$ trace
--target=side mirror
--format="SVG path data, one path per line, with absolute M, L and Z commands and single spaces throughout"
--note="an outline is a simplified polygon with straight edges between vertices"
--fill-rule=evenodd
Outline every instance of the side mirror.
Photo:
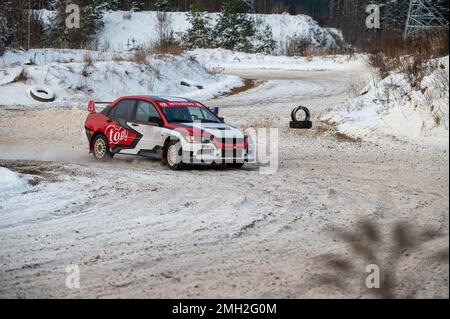
M 163 123 L 161 119 L 162 118 L 160 118 L 156 116 L 153 116 L 149 117 L 148 121 L 149 123 L 161 125 Z
M 226 122 L 225 121 L 223 117 L 219 117 L 219 118 L 222 122 Z

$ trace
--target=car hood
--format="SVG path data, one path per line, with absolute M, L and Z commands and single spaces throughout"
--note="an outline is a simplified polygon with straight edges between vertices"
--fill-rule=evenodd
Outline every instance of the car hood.
M 207 133 L 212 135 L 217 138 L 221 138 L 232 139 L 234 138 L 239 139 L 243 139 L 244 135 L 242 131 L 230 125 L 223 123 L 197 123 L 183 123 L 183 126 L 191 127 L 197 130 L 200 130 Z

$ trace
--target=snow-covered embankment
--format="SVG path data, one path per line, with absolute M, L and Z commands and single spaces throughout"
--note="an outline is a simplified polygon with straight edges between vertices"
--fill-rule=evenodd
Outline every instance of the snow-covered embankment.
M 133 53 L 120 53 L 77 50 L 38 49 L 27 52 L 16 52 L 10 51 L 0 58 L 0 93 L 2 105 L 49 106 L 65 107 L 86 106 L 87 98 L 94 98 L 100 100 L 113 100 L 124 95 L 177 95 L 197 99 L 207 99 L 238 86 L 242 85 L 242 81 L 238 76 L 216 74 L 209 72 L 189 55 L 148 56 L 144 61 L 137 61 Z M 41 103 L 34 100 L 27 94 L 28 88 L 33 85 L 46 85 L 56 92 L 56 102 L 48 103 Z M 26 60 L 31 60 L 32 65 L 23 65 Z M 182 85 L 182 82 L 194 84 L 190 86 Z
M 250 17 L 256 21 L 256 28 L 263 30 L 267 25 L 271 28 L 276 45 L 275 53 L 280 54 L 285 54 L 287 49 L 288 42 L 292 39 L 297 39 L 309 44 L 313 47 L 318 48 L 326 47 L 331 49 L 336 46 L 336 39 L 342 40 L 342 36 L 340 32 L 334 29 L 321 27 L 314 19 L 306 15 L 290 15 L 286 13 L 282 14 L 251 14 Z M 115 11 L 115 12 L 106 12 L 103 19 L 104 23 L 104 27 L 100 35 L 100 45 L 115 50 L 125 50 L 132 46 L 146 46 L 150 45 L 158 40 L 158 24 L 157 13 L 154 11 L 132 12 Z M 169 25 L 176 38 L 181 38 L 183 34 L 190 28 L 190 24 L 187 20 L 187 14 L 184 12 L 167 12 Z M 208 15 L 211 25 L 214 25 L 218 18 L 219 13 L 209 13 Z
M 441 147 L 448 149 L 449 137 L 449 56 L 429 62 L 435 66 L 430 68 L 427 75 L 414 87 L 406 73 L 393 73 L 381 80 L 374 79 L 363 91 L 360 96 L 350 100 L 337 110 L 324 116 L 323 120 L 335 124 L 340 131 L 351 136 L 362 138 L 373 141 L 378 141 L 381 137 L 389 136 L 422 145 L 429 145 Z

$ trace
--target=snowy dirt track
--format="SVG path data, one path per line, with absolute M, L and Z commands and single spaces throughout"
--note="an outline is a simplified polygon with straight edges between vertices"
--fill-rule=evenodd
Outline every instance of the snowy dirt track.
M 76 109 L 53 109 L 30 111 L 24 108 L 0 108 L 0 165 L 20 174 L 28 180 L 29 188 L 23 193 L 10 195 L 0 203 L 0 297 L 74 297 L 89 298 L 132 297 L 172 298 L 176 297 L 321 298 L 375 297 L 364 288 L 365 261 L 358 258 L 336 233 L 338 229 L 355 230 L 361 220 L 370 219 L 379 225 L 383 240 L 372 247 L 382 257 L 392 251 L 391 228 L 399 221 L 409 222 L 414 233 L 432 230 L 441 234 L 410 251 L 402 252 L 394 290 L 395 296 L 432 297 L 448 298 L 448 265 L 432 258 L 448 247 L 449 181 L 448 150 L 424 148 L 392 139 L 377 144 L 356 140 L 335 132 L 333 127 L 316 121 L 314 129 L 307 132 L 287 129 L 291 108 L 300 104 L 310 107 L 314 120 L 340 105 L 348 96 L 353 84 L 367 76 L 366 70 L 354 68 L 346 73 L 334 71 L 315 72 L 263 70 L 229 71 L 258 81 L 256 87 L 239 94 L 207 101 L 208 105 L 221 107 L 221 114 L 230 123 L 245 127 L 279 127 L 279 170 L 273 175 L 261 175 L 257 165 L 245 166 L 243 170 L 199 169 L 174 172 L 156 161 L 120 156 L 109 164 L 97 163 L 87 153 L 82 140 L 82 128 L 86 112 Z M 352 260 L 356 276 L 347 276 L 340 288 L 323 281 L 323 275 L 338 272 L 326 266 L 333 255 Z M 72 290 L 66 287 L 66 267 L 71 263 L 80 267 L 81 288 Z M 380 256 L 380 268 L 389 267 Z

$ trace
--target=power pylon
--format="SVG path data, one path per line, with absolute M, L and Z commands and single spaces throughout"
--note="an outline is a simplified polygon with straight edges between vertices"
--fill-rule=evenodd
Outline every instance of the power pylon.
M 406 37 L 415 33 L 433 29 L 445 27 L 449 25 L 449 23 L 445 17 L 437 10 L 433 3 L 429 0 L 411 0 L 410 3 L 407 20 L 405 28 L 404 36 Z

